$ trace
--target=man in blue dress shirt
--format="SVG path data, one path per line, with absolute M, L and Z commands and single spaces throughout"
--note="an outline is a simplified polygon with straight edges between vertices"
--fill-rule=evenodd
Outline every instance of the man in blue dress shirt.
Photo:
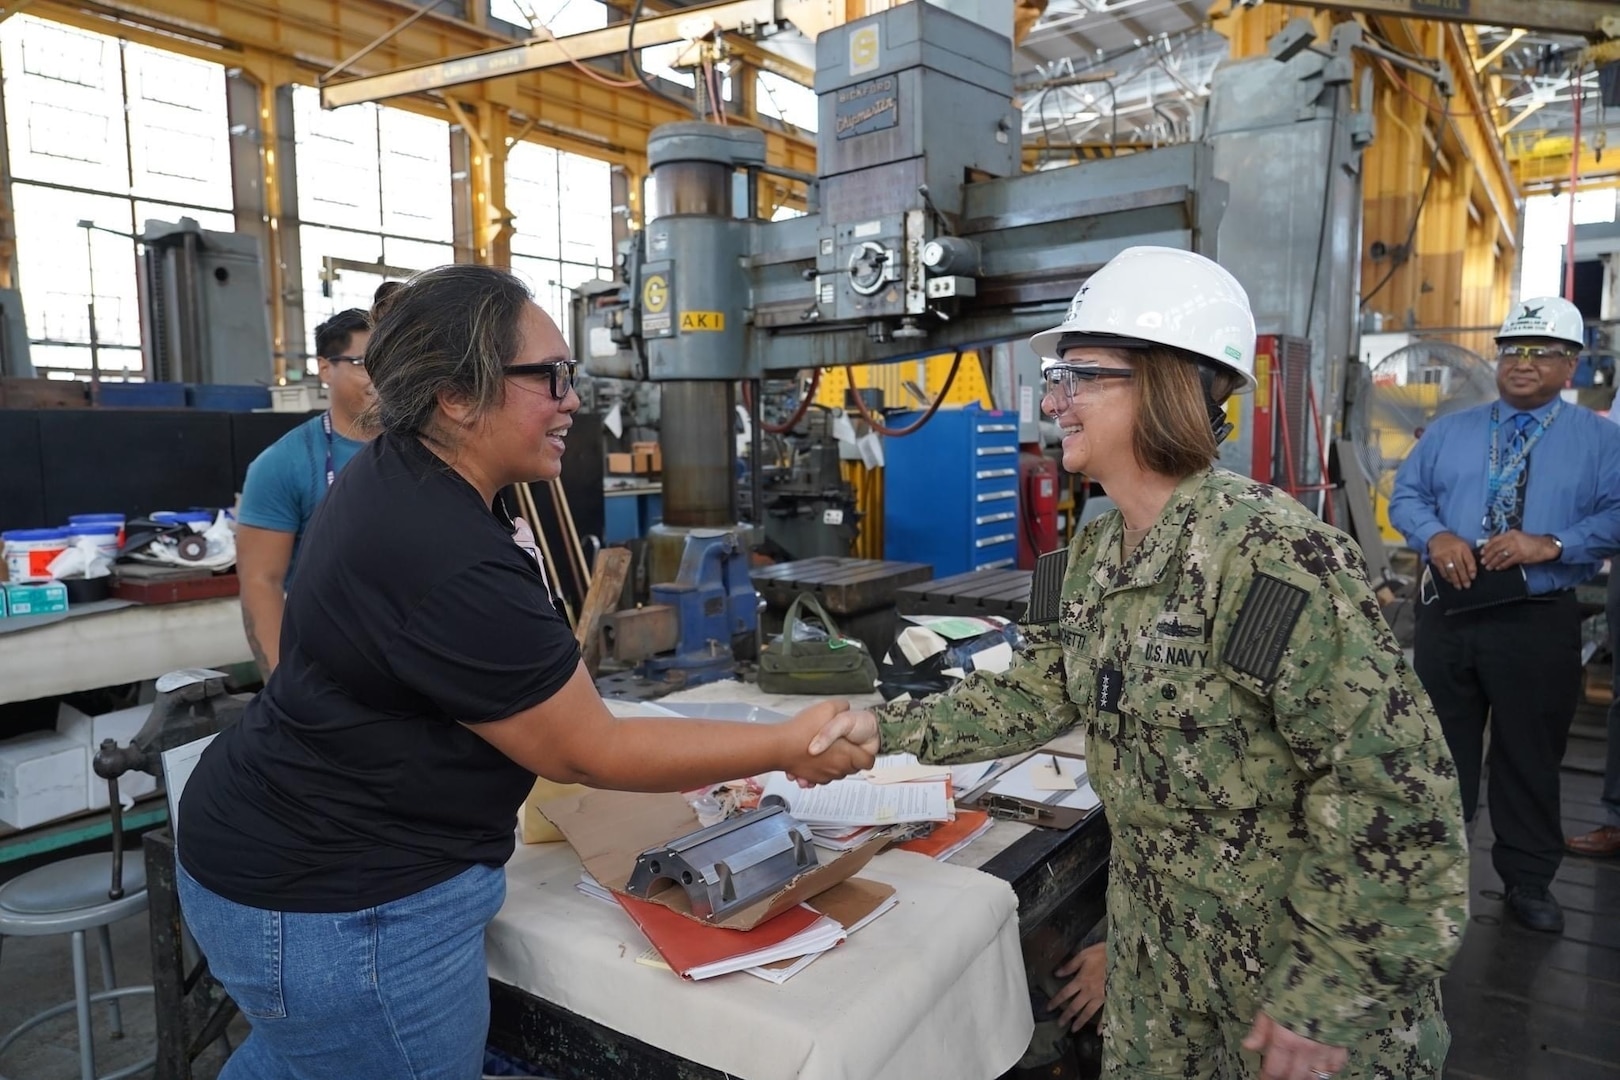
M 1535 931 L 1562 932 L 1564 915 L 1549 890 L 1563 853 L 1559 771 L 1581 685 L 1581 633 L 1574 587 L 1598 573 L 1603 560 L 1620 550 L 1620 428 L 1561 397 L 1584 343 L 1584 324 L 1576 307 L 1559 298 L 1538 298 L 1518 303 L 1497 337 L 1499 401 L 1439 418 L 1426 430 L 1398 472 L 1389 518 L 1427 562 L 1415 644 L 1415 670 L 1434 704 L 1458 768 L 1465 813 L 1471 822 L 1478 802 L 1485 724 L 1491 722 L 1489 809 L 1496 839 L 1492 855 L 1514 917 Z M 1489 596 L 1492 606 L 1473 606 Z

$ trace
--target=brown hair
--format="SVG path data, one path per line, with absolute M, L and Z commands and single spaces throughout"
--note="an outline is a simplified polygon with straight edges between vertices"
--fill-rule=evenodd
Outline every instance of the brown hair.
M 1122 353 L 1133 365 L 1137 404 L 1132 448 L 1139 465 L 1158 474 L 1180 478 L 1211 466 L 1218 453 L 1199 365 L 1177 349 L 1156 345 L 1147 349 Z M 1213 387 L 1218 401 L 1224 400 L 1232 382 L 1216 374 Z
M 366 357 L 366 366 L 377 395 L 371 426 L 401 435 L 439 438 L 434 423 L 442 393 L 471 402 L 475 416 L 499 405 L 504 395 L 503 367 L 522 349 L 520 320 L 532 297 L 523 282 L 507 272 L 479 265 L 455 264 L 421 272 L 383 296 Z

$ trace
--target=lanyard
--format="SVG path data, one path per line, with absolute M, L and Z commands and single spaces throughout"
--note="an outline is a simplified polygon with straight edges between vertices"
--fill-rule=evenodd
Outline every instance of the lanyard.
M 334 432 L 330 410 L 322 414 L 322 426 L 325 438 L 325 468 L 326 486 L 329 490 L 335 481 L 334 448 Z
M 1533 432 L 1527 434 L 1520 449 L 1504 462 L 1500 439 L 1500 403 L 1492 407 L 1490 429 L 1490 454 L 1484 527 L 1487 534 L 1495 534 L 1495 525 L 1505 523 L 1509 505 L 1517 496 L 1518 482 L 1531 451 L 1561 413 L 1563 402 L 1559 399 L 1552 410 L 1536 424 Z

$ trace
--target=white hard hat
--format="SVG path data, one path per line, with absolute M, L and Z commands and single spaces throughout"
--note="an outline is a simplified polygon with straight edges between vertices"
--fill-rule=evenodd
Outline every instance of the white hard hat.
M 1585 348 L 1584 319 L 1575 305 L 1559 297 L 1542 297 L 1524 300 L 1516 304 L 1497 336 L 1496 341 L 1524 338 L 1549 338 L 1564 341 L 1580 348 Z
M 1092 276 L 1074 297 L 1062 324 L 1033 336 L 1030 345 L 1044 361 L 1060 361 L 1060 348 L 1082 345 L 1139 347 L 1144 343 L 1166 345 L 1190 353 L 1243 379 L 1237 393 L 1254 390 L 1256 329 L 1248 298 L 1239 281 L 1217 263 L 1193 252 L 1164 247 L 1138 246 L 1122 251 Z M 1095 341 L 1070 340 L 1069 335 L 1083 335 Z

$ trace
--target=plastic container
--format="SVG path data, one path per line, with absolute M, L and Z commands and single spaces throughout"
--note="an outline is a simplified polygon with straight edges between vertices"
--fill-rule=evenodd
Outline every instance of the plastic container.
M 20 584 L 52 581 L 48 568 L 52 561 L 68 547 L 71 541 L 66 531 L 62 529 L 10 530 L 0 534 L 0 540 L 10 582 Z
M 111 525 L 116 534 L 118 546 L 122 546 L 125 539 L 125 528 L 126 518 L 124 514 L 108 513 L 93 513 L 89 514 L 69 515 L 68 520 L 69 526 L 90 525 Z
M 65 529 L 70 545 L 82 537 L 87 537 L 93 540 L 99 550 L 110 559 L 116 558 L 119 549 L 122 526 L 118 523 L 109 522 L 105 523 L 83 523 L 69 524 Z

